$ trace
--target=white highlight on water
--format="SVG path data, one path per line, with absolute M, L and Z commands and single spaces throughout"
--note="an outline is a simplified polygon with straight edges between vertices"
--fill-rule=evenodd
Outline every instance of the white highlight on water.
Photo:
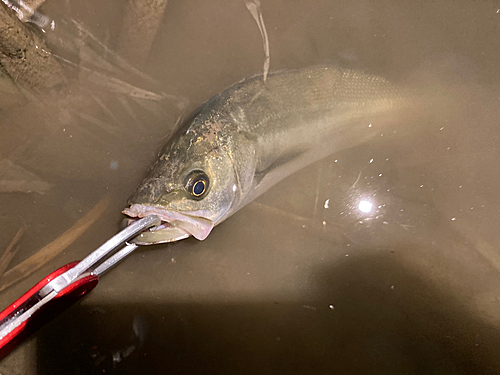
M 359 202 L 358 207 L 359 210 L 365 213 L 369 213 L 372 209 L 373 205 L 371 202 L 364 200 L 363 200 Z

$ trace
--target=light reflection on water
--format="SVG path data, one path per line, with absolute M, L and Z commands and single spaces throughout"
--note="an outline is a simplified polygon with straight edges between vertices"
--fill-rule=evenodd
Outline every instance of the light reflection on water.
M 360 211 L 364 213 L 368 213 L 371 212 L 373 205 L 374 204 L 369 201 L 365 200 L 363 200 L 359 202 L 358 207 Z

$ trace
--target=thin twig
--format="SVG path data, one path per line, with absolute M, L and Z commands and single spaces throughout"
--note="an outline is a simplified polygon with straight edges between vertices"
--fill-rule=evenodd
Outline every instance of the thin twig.
M 106 196 L 81 219 L 78 221 L 69 229 L 58 238 L 47 245 L 32 256 L 8 271 L 0 278 L 0 291 L 5 289 L 30 275 L 63 251 L 85 232 L 91 225 L 97 221 L 107 208 L 110 202 L 110 197 Z
M 10 159 L 2 159 L 0 162 L 0 193 L 20 192 L 27 193 L 33 192 L 42 194 L 49 190 L 51 186 L 48 182 L 42 181 L 39 177 L 25 169 L 15 164 Z
M 25 227 L 24 226 L 19 229 L 14 237 L 10 243 L 7 247 L 4 253 L 0 258 L 0 276 L 3 275 L 8 266 L 15 255 L 18 249 L 18 247 L 14 247 L 21 238 L 24 233 L 25 229 Z
M 160 101 L 164 99 L 164 96 L 138 87 L 125 82 L 117 78 L 111 77 L 97 72 L 93 72 L 87 76 L 88 81 L 94 84 L 105 87 L 110 92 L 123 94 L 131 97 L 150 100 L 156 101 Z

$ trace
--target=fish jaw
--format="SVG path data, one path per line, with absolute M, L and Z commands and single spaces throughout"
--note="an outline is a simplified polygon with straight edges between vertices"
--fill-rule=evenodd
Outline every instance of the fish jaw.
M 154 214 L 160 217 L 162 224 L 158 227 L 152 230 L 144 232 L 135 238 L 132 242 L 144 245 L 161 243 L 174 242 L 192 236 L 199 240 L 204 240 L 210 233 L 214 226 L 214 221 L 201 216 L 202 212 L 184 212 L 166 209 L 160 206 L 137 204 L 133 204 L 129 207 L 124 209 L 123 213 L 133 218 L 142 218 Z
M 150 231 L 146 231 L 140 234 L 134 238 L 129 242 L 139 245 L 150 245 L 164 243 L 176 242 L 183 239 L 188 238 L 190 234 L 179 228 L 166 227 Z

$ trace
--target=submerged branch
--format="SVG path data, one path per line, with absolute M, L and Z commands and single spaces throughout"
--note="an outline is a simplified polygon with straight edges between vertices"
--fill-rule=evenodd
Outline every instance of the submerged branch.
M 64 82 L 61 66 L 49 51 L 44 40 L 38 35 L 36 31 L 31 29 L 17 18 L 13 12 L 2 3 L 0 6 L 0 68 L 15 82 L 28 87 L 36 91 L 40 91 L 51 88 Z
M 168 0 L 128 0 L 119 41 L 118 53 L 136 67 L 141 68 L 147 60 L 149 53 L 161 23 Z
M 55 257 L 63 251 L 77 239 L 93 224 L 99 219 L 108 207 L 110 200 L 109 196 L 105 196 L 99 203 L 86 214 L 83 218 L 78 221 L 69 229 L 54 241 L 47 245 L 32 256 L 8 271 L 0 278 L 0 291 L 5 289 L 30 275 Z
M 40 14 L 37 10 L 46 0 L 2 0 L 8 7 L 14 11 L 19 19 L 23 22 L 30 22 L 35 24 L 41 28 L 47 27 L 50 23 L 50 19 L 44 15 Z

